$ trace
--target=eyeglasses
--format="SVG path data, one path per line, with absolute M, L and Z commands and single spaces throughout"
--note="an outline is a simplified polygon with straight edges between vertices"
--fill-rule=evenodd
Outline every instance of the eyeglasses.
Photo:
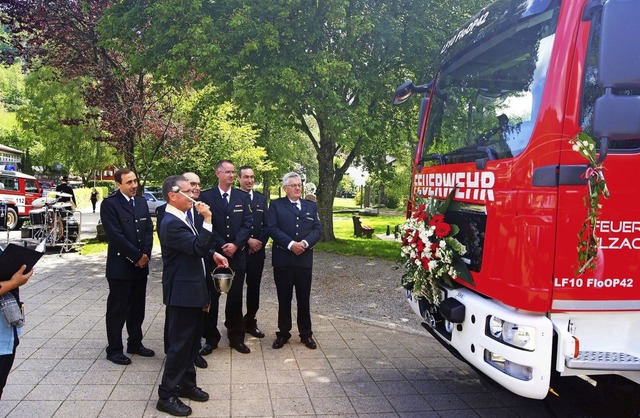
M 195 188 L 196 187 L 198 187 L 199 188 L 201 184 L 200 182 L 190 182 L 190 185 Z
M 234 174 L 236 172 L 232 170 L 228 170 L 226 171 L 220 171 L 218 172 L 226 175 Z
M 300 184 L 287 184 L 289 185 L 285 185 L 285 187 L 297 188 L 301 188 L 303 186 Z

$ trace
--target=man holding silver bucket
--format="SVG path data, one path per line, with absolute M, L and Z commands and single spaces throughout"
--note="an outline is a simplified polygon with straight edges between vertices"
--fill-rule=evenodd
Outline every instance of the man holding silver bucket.
M 308 349 L 316 349 L 316 343 L 313 339 L 310 314 L 310 299 L 313 259 L 313 247 L 320 240 L 322 228 L 318 215 L 316 203 L 301 198 L 303 187 L 301 178 L 296 172 L 289 172 L 283 178 L 283 186 L 286 196 L 272 201 L 269 208 L 267 224 L 267 232 L 273 241 L 272 262 L 278 300 L 278 328 L 277 337 L 271 346 L 275 349 L 281 349 L 290 338 L 292 325 L 291 304 L 294 288 L 296 293 L 297 307 L 297 325 L 301 341 Z
M 249 195 L 233 186 L 235 179 L 234 163 L 229 160 L 222 160 L 217 163 L 216 170 L 218 185 L 201 193 L 200 200 L 209 205 L 214 217 L 212 249 L 226 256 L 235 275 L 226 299 L 224 324 L 226 328 L 230 347 L 243 354 L 248 354 L 251 350 L 245 343 L 245 329 L 243 315 L 243 291 L 246 269 L 246 254 L 245 247 L 250 236 L 252 227 L 252 216 L 250 206 Z M 221 335 L 217 327 L 220 293 L 214 292 L 211 295 L 211 307 L 205 318 L 203 335 L 205 341 L 200 354 L 207 355 L 217 348 Z
M 156 406 L 158 410 L 177 416 L 189 416 L 192 412 L 191 408 L 182 402 L 179 397 L 187 398 L 193 401 L 203 402 L 209 400 L 209 395 L 196 385 L 196 371 L 194 363 L 200 349 L 200 339 L 204 317 L 203 311 L 207 309 L 209 302 L 207 284 L 207 271 L 204 258 L 209 257 L 209 251 L 213 237 L 212 216 L 209 206 L 193 199 L 193 189 L 186 177 L 180 176 L 169 176 L 163 183 L 163 195 L 167 203 L 159 235 L 162 250 L 163 268 L 163 301 L 166 306 L 165 333 L 165 341 L 166 361 L 161 383 L 158 390 L 159 398 Z M 198 232 L 192 220 L 187 214 L 193 206 L 203 218 L 202 228 Z M 228 268 L 228 261 L 221 254 L 213 253 L 213 260 L 216 265 Z

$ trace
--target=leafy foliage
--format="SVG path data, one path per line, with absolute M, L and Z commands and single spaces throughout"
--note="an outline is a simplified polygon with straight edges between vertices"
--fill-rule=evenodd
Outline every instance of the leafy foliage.
M 257 108 L 269 110 L 270 125 L 292 126 L 304 133 L 314 149 L 318 164 L 318 196 L 320 217 L 324 225 L 325 239 L 334 239 L 330 204 L 338 185 L 357 156 L 366 151 L 366 163 L 373 169 L 384 166 L 384 156 L 399 145 L 396 132 L 405 120 L 394 117 L 401 111 L 390 107 L 389 96 L 399 81 L 425 68 L 432 52 L 444 41 L 452 15 L 467 18 L 464 7 L 455 2 L 436 3 L 413 0 L 378 1 L 346 0 L 315 1 L 231 0 L 220 2 L 161 0 L 150 2 L 123 0 L 111 8 L 102 28 L 108 34 L 109 44 L 123 53 L 136 69 L 147 68 L 168 81 L 179 82 L 187 78 L 197 83 L 212 81 L 249 115 Z M 447 18 L 438 21 L 438 14 L 423 12 L 432 7 Z M 411 141 L 410 137 L 403 136 L 402 141 Z
M 147 136 L 160 141 L 180 134 L 180 126 L 172 118 L 170 94 L 171 90 L 158 83 L 154 83 L 144 70 L 132 72 L 128 62 L 118 53 L 104 46 L 103 41 L 96 29 L 105 9 L 112 5 L 113 0 L 80 0 L 57 2 L 42 0 L 16 0 L 2 4 L 1 22 L 11 29 L 11 43 L 14 48 L 14 55 L 23 57 L 31 68 L 45 65 L 58 69 L 63 79 L 72 82 L 77 79 L 92 81 L 85 84 L 82 93 L 87 108 L 90 112 L 75 115 L 73 119 L 59 120 L 63 125 L 76 126 L 97 124 L 99 133 L 94 139 L 113 145 L 121 154 L 129 167 L 136 169 L 135 152 L 136 142 Z

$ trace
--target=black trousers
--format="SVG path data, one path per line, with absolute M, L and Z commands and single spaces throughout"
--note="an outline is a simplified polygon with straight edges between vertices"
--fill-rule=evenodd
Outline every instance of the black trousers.
M 200 349 L 200 337 L 203 319 L 203 313 L 201 308 L 167 306 L 165 322 L 165 340 L 166 360 L 161 383 L 158 390 L 159 398 L 164 399 L 178 395 L 178 387 L 187 391 L 196 386 L 196 373 L 194 362 Z
M 15 359 L 16 348 L 19 344 L 19 340 L 16 328 L 12 327 L 14 335 L 14 341 L 13 352 L 10 354 L 0 355 L 0 400 L 5 386 L 10 372 Z
M 263 253 L 247 256 L 246 273 L 246 305 L 247 311 L 244 317 L 245 330 L 255 328 L 257 327 L 256 315 L 259 309 L 260 290 L 261 280 L 265 262 L 265 258 Z
M 224 324 L 227 329 L 228 338 L 231 345 L 235 345 L 244 342 L 245 332 L 243 315 L 242 311 L 243 305 L 243 292 L 246 270 L 236 270 L 230 291 L 226 294 L 225 316 L 225 320 Z M 221 335 L 217 327 L 220 294 L 214 291 L 211 294 L 211 303 L 209 312 L 205 314 L 203 332 L 203 336 L 208 344 L 216 344 L 221 340 Z
M 312 278 L 312 269 L 299 267 L 274 267 L 274 278 L 277 290 L 278 302 L 278 326 L 279 330 L 276 335 L 287 338 L 291 337 L 292 320 L 291 309 L 294 287 L 297 301 L 297 324 L 300 337 L 308 337 L 312 336 L 312 331 L 310 313 L 310 297 Z
M 137 350 L 142 344 L 142 325 L 145 315 L 145 305 L 147 278 L 143 280 L 124 280 L 108 279 L 109 289 L 109 293 L 107 301 L 106 320 L 106 326 L 108 345 L 106 351 L 109 356 L 123 352 L 122 330 L 126 322 L 128 337 L 127 349 L 132 350 Z

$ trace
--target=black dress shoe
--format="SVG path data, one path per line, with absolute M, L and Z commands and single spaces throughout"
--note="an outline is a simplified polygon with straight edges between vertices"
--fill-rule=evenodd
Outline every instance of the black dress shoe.
M 143 357 L 151 357 L 155 356 L 155 352 L 152 350 L 145 347 L 141 345 L 139 348 L 135 349 L 127 349 L 127 353 L 132 354 L 137 354 Z
M 157 403 L 156 408 L 160 411 L 165 412 L 171 415 L 176 416 L 187 416 L 192 413 L 192 409 L 188 406 L 183 403 L 176 395 L 167 399 L 159 399 Z
M 250 328 L 245 331 L 254 337 L 259 338 L 264 338 L 265 336 L 265 334 L 260 330 L 256 327 L 252 328 Z
M 239 343 L 235 344 L 230 344 L 230 347 L 241 353 L 246 354 L 250 353 L 251 351 L 248 346 L 247 346 L 243 343 Z
M 193 388 L 188 390 L 180 390 L 178 396 L 180 397 L 187 398 L 194 401 L 200 402 L 204 402 L 209 400 L 209 394 L 198 387 Z
M 212 344 L 206 343 L 202 346 L 202 347 L 200 351 L 200 355 L 207 355 L 211 354 L 213 350 L 217 349 L 218 345 L 217 343 Z
M 199 354 L 198 355 L 194 361 L 194 365 L 199 368 L 204 369 L 208 367 L 208 364 L 206 360 Z
M 316 349 L 317 347 L 316 343 L 312 337 L 310 336 L 306 337 L 301 337 L 301 341 L 307 348 L 312 349 Z
M 118 354 L 111 355 L 107 355 L 107 360 L 119 365 L 127 365 L 131 364 L 131 359 L 128 357 L 121 353 L 116 353 Z
M 277 349 L 279 349 L 283 347 L 285 343 L 287 343 L 289 339 L 290 338 L 280 336 L 273 342 L 272 347 L 272 348 Z

